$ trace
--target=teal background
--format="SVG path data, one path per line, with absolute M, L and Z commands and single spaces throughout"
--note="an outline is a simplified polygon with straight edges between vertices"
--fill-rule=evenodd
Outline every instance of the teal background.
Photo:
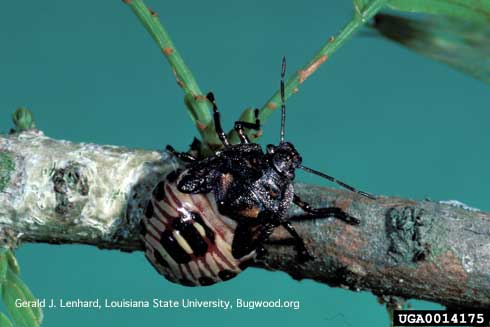
M 324 171 L 370 192 L 419 199 L 456 199 L 485 210 L 489 210 L 488 195 L 490 154 L 488 150 L 490 110 L 488 86 L 367 33 L 362 33 L 342 47 L 288 102 L 287 136 L 302 153 L 305 164 Z M 38 127 L 54 138 L 161 150 L 168 142 L 183 151 L 196 133 L 184 109 L 182 95 L 164 58 L 130 10 L 119 1 L 11 1 L 3 3 L 0 16 L 0 130 L 6 132 L 11 126 L 10 115 L 18 105 L 33 109 Z M 309 281 L 296 282 L 284 273 L 249 269 L 234 280 L 208 288 L 186 288 L 171 284 L 157 274 L 140 253 L 130 254 L 84 246 L 54 246 L 36 244 L 24 246 L 17 251 L 24 278 L 37 297 L 133 299 L 169 298 L 228 299 L 292 299 L 301 301 L 301 310 L 143 310 L 45 310 L 45 326 L 250 326 L 280 325 L 285 326 L 322 325 L 335 326 L 388 326 L 388 319 L 384 309 L 369 292 L 355 293 Z M 281 56 L 287 55 L 289 73 L 294 72 L 333 34 L 347 22 L 351 13 L 350 1 L 195 1 L 146 1 L 157 12 L 204 90 L 214 90 L 227 129 L 246 106 L 261 106 L 278 86 Z M 276 113 L 266 125 L 262 143 L 278 141 L 279 117 Z M 305 182 L 327 184 L 311 176 L 300 174 L 299 179 Z M 415 302 L 417 308 L 434 308 L 434 304 Z

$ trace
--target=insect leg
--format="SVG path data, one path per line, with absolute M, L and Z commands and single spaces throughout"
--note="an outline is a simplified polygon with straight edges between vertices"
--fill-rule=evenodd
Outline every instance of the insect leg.
M 217 107 L 214 96 L 212 92 L 207 93 L 207 99 L 212 103 L 214 115 L 213 114 L 215 128 L 216 132 L 217 133 L 220 140 L 223 144 L 225 146 L 229 146 L 230 144 L 227 138 L 225 133 L 222 128 L 220 118 L 220 114 Z
M 345 221 L 345 222 L 353 225 L 357 225 L 361 222 L 358 219 L 349 215 L 341 209 L 336 207 L 313 208 L 307 203 L 303 201 L 300 197 L 295 194 L 293 199 L 293 203 L 297 205 L 306 213 L 305 215 L 295 216 L 292 217 L 288 220 L 297 220 L 295 221 L 332 217 Z
M 257 250 L 258 257 L 266 255 L 266 251 L 262 244 L 266 240 L 268 239 L 274 228 L 271 224 L 267 224 L 261 225 L 259 231 L 253 231 L 251 225 L 244 223 L 239 223 L 236 228 L 232 244 L 232 253 L 235 258 L 240 258 L 248 254 L 254 250 Z
M 177 152 L 172 146 L 168 145 L 167 145 L 166 150 L 179 159 L 185 162 L 195 162 L 197 159 L 191 155 L 187 153 L 183 152 Z
M 261 126 L 259 116 L 259 110 L 255 109 L 254 113 L 255 117 L 255 123 L 253 123 L 242 121 L 236 121 L 234 127 L 239 136 L 240 140 L 242 144 L 248 144 L 249 140 L 247 136 L 244 131 L 244 128 L 252 129 L 258 131 L 259 131 Z
M 265 256 L 267 252 L 263 245 L 263 244 L 270 236 L 274 230 L 279 224 L 273 212 L 265 210 L 260 212 L 256 219 L 260 222 L 258 225 L 244 222 L 239 222 L 235 230 L 232 246 L 232 253 L 235 258 L 240 258 L 256 249 L 257 257 L 259 260 Z
M 298 255 L 301 261 L 308 261 L 313 259 L 313 257 L 308 251 L 304 243 L 304 241 L 294 228 L 290 221 L 285 221 L 281 223 L 281 225 L 286 228 L 286 229 L 293 238 L 294 240 L 296 249 L 298 253 Z

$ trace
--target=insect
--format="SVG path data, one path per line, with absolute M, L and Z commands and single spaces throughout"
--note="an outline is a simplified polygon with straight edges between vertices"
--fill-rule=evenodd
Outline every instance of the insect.
M 244 129 L 260 130 L 260 122 L 257 108 L 255 112 L 256 123 L 237 121 L 234 126 L 242 143 L 234 145 L 230 144 L 221 126 L 220 115 L 213 94 L 208 92 L 207 98 L 213 105 L 215 130 L 224 147 L 212 156 L 199 160 L 190 154 L 177 152 L 169 145 L 166 149 L 181 160 L 184 168 L 172 171 L 155 187 L 142 220 L 141 236 L 146 248 L 146 256 L 153 266 L 170 281 L 188 286 L 209 285 L 236 277 L 254 258 L 265 254 L 264 243 L 276 227 L 283 226 L 293 238 L 299 260 L 304 261 L 313 259 L 300 236 L 287 217 L 287 212 L 293 203 L 304 211 L 304 215 L 296 217 L 295 220 L 334 217 L 355 226 L 361 222 L 338 207 L 313 208 L 294 193 L 293 181 L 296 169 L 301 169 L 327 179 L 357 193 L 370 198 L 374 196 L 356 189 L 330 176 L 302 165 L 302 159 L 292 143 L 284 141 L 285 131 L 285 109 L 284 80 L 286 64 L 284 57 L 282 63 L 280 90 L 282 103 L 280 145 L 268 145 L 265 153 L 259 144 L 250 143 Z

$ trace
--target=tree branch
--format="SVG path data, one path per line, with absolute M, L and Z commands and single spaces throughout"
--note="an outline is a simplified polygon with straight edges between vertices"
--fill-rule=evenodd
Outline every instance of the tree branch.
M 286 232 L 278 227 L 267 246 L 268 254 L 264 260 L 255 264 L 260 267 L 287 272 L 296 279 L 308 278 L 334 286 L 345 287 L 356 291 L 368 290 L 377 295 L 389 295 L 428 300 L 459 308 L 471 307 L 490 308 L 490 214 L 463 207 L 456 202 L 413 201 L 392 197 L 382 197 L 373 201 L 348 192 L 306 185 L 296 185 L 297 192 L 315 206 L 331 205 L 339 207 L 362 220 L 360 226 L 351 226 L 334 219 L 320 219 L 294 223 L 316 260 L 303 264 L 297 261 Z M 152 188 L 165 173 L 177 166 L 177 162 L 165 152 L 160 152 L 53 140 L 35 129 L 20 133 L 0 136 L 0 224 L 1 239 L 10 244 L 37 242 L 61 244 L 78 243 L 125 251 L 143 250 L 137 234 L 139 219 Z M 292 207 L 290 215 L 300 213 Z

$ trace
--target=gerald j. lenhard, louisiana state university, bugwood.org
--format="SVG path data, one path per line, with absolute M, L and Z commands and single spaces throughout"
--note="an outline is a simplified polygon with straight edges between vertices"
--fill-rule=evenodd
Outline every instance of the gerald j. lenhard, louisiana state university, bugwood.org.
M 18 299 L 14 302 L 17 308 L 37 307 L 41 308 L 58 309 L 100 309 L 105 308 L 110 309 L 133 308 L 153 308 L 157 309 L 161 308 L 166 309 L 178 308 L 187 309 L 221 309 L 226 310 L 235 308 L 252 310 L 257 309 L 279 309 L 281 308 L 299 310 L 300 306 L 300 302 L 296 300 L 284 300 L 280 299 L 270 300 L 250 300 L 237 298 L 232 305 L 232 300 L 216 299 L 191 299 L 187 298 L 177 299 L 163 299 L 155 298 L 150 300 L 132 299 L 105 299 L 63 299 L 45 298 L 33 301 L 29 301 Z
M 155 298 L 150 300 L 132 299 L 106 299 L 108 298 L 100 299 L 65 299 L 45 298 L 33 301 L 29 301 L 18 299 L 14 302 L 17 308 L 22 308 L 33 307 L 55 309 L 59 308 L 64 309 L 79 309 L 126 308 L 213 308 L 219 308 L 227 310 L 227 309 L 232 308 L 231 301 L 220 299 L 207 300 L 191 299 L 163 299 Z

